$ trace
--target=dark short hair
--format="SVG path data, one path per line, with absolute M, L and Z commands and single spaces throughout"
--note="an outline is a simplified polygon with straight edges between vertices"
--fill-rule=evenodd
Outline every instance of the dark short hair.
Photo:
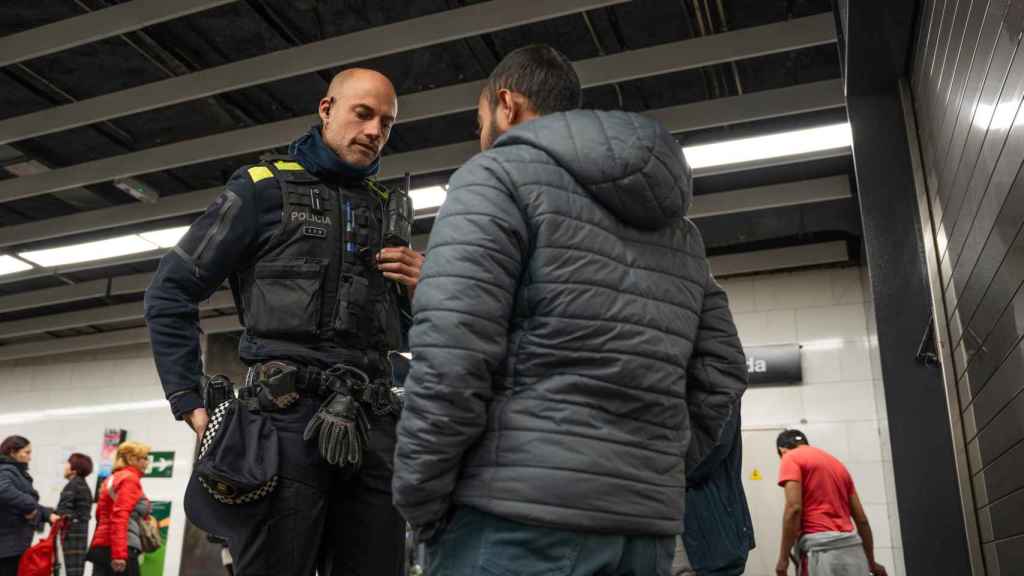
M 534 44 L 514 50 L 504 57 L 490 75 L 486 88 L 492 107 L 497 104 L 497 94 L 499 90 L 506 89 L 525 96 L 536 113 L 542 115 L 571 110 L 579 108 L 581 104 L 581 88 L 578 76 L 570 61 L 561 53 L 548 45 Z
M 809 443 L 805 434 L 799 430 L 793 429 L 788 429 L 780 433 L 777 438 L 777 450 L 781 451 L 781 449 L 792 449 L 802 445 L 808 445 Z
M 91 474 L 93 470 L 93 462 L 89 456 L 81 453 L 72 453 L 68 460 L 71 470 L 75 472 L 78 477 L 85 478 Z
M 23 449 L 30 444 L 30 441 L 25 437 L 17 435 L 12 435 L 3 440 L 0 444 L 0 453 L 6 456 L 11 456 L 15 453 Z

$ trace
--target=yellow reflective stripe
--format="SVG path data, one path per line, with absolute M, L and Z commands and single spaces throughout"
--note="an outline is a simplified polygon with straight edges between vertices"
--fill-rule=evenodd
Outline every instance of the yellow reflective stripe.
M 390 194 L 390 190 L 386 187 L 378 183 L 377 181 L 368 178 L 363 181 L 369 189 L 377 194 L 384 202 L 388 201 Z
M 274 165 L 278 170 L 293 171 L 300 171 L 304 170 L 303 166 L 297 162 L 287 161 L 275 161 Z
M 255 183 L 260 181 L 260 180 L 273 177 L 273 174 L 270 169 L 265 166 L 255 166 L 248 169 L 249 174 L 254 184 Z

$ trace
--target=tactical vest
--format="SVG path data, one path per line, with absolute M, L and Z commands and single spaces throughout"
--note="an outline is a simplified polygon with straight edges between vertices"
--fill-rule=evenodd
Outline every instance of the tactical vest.
M 398 349 L 401 341 L 399 285 L 383 277 L 376 267 L 375 257 L 383 245 L 382 231 L 387 190 L 369 181 L 357 188 L 340 188 L 328 185 L 309 173 L 298 163 L 290 159 L 266 162 L 249 170 L 254 182 L 272 176 L 279 182 L 282 196 L 282 222 L 278 231 L 254 259 L 250 267 L 239 271 L 232 280 L 246 333 L 243 339 L 262 356 L 293 357 L 297 346 L 316 350 L 318 358 L 331 357 L 330 350 L 385 352 Z M 264 357 L 248 360 L 270 360 Z

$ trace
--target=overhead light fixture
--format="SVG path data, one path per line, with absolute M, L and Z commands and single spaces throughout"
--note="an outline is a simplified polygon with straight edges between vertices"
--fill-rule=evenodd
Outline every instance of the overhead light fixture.
M 849 122 L 747 138 L 738 139 L 702 145 L 684 147 L 683 151 L 691 168 L 698 169 L 799 155 L 808 153 L 847 148 L 852 145 L 852 135 Z
M 188 230 L 189 226 L 180 226 L 107 239 L 40 250 L 22 252 L 18 254 L 19 257 L 43 267 L 54 267 L 112 258 L 174 247 Z M 0 259 L 0 274 L 4 273 L 3 263 Z M 16 271 L 31 268 L 29 264 L 21 263 L 26 267 Z
M 439 207 L 444 203 L 447 193 L 447 186 L 434 186 L 418 189 L 413 189 L 409 194 L 413 201 L 413 206 L 416 211 Z
M 19 253 L 19 257 L 44 267 L 52 267 L 111 258 L 156 250 L 158 246 L 145 240 L 138 235 L 133 234 L 114 238 L 53 248 Z
M 50 421 L 60 418 L 100 415 L 105 415 L 116 412 L 127 412 L 162 409 L 167 410 L 167 401 L 163 399 L 153 399 L 155 400 L 94 405 L 90 406 L 78 406 L 67 408 L 36 410 L 24 412 L 0 413 L 0 424 L 21 424 L 38 421 Z
M 175 247 L 188 230 L 190 226 L 181 226 L 172 228 L 143 233 L 138 234 L 141 238 L 161 248 L 170 248 Z
M 32 269 L 31 265 L 23 261 L 8 255 L 0 255 L 0 275 L 7 275 Z

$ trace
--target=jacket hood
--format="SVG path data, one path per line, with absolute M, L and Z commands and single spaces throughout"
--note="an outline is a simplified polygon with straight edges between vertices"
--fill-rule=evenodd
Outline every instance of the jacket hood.
M 543 150 L 560 165 L 604 207 L 625 223 L 641 229 L 659 229 L 686 216 L 692 197 L 692 177 L 680 145 L 666 129 L 654 120 L 638 114 L 616 111 L 575 110 L 546 116 L 518 125 L 498 138 L 494 146 L 527 145 Z

